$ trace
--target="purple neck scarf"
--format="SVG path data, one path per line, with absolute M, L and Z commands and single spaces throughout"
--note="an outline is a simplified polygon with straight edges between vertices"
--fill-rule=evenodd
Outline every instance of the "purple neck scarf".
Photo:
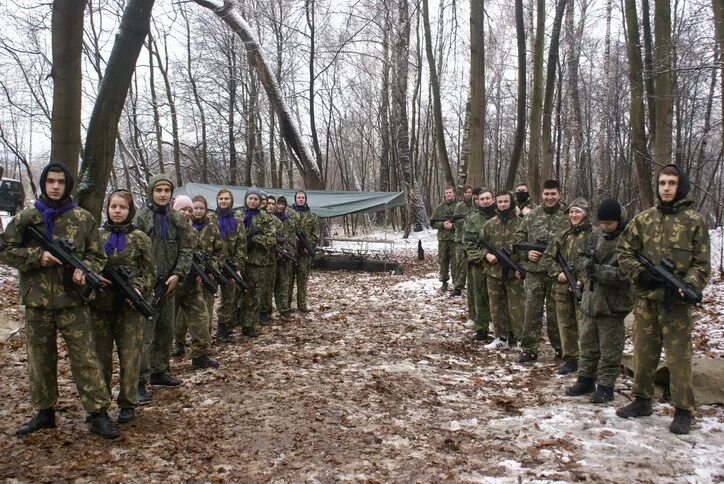
M 47 240 L 53 240 L 53 232 L 56 218 L 60 215 L 78 206 L 76 202 L 70 200 L 64 205 L 57 207 L 49 207 L 39 199 L 34 202 L 35 207 L 40 213 L 45 225 L 45 235 Z
M 168 204 L 162 207 L 158 206 L 153 203 L 150 203 L 149 206 L 153 213 L 153 220 L 154 226 L 153 230 L 160 235 L 161 239 L 165 240 L 168 236 L 168 227 L 169 229 L 168 220 L 168 214 L 170 205 Z
M 230 235 L 236 232 L 238 224 L 238 222 L 234 215 L 234 211 L 231 209 L 225 209 L 217 208 L 216 212 L 218 217 L 219 227 L 220 232 L 222 239 L 227 239 L 229 235 Z
M 107 256 L 110 256 L 119 252 L 122 252 L 127 246 L 126 234 L 130 232 L 135 228 L 132 223 L 114 224 L 107 220 L 103 226 L 111 235 L 104 245 L 104 250 Z
M 195 230 L 199 231 L 201 230 L 208 225 L 209 221 L 208 218 L 204 217 L 204 218 L 196 220 L 196 219 L 192 220 L 192 225 Z
M 244 213 L 244 225 L 247 230 L 251 228 L 252 226 L 252 217 L 260 213 L 259 209 L 247 209 Z
M 276 217 L 282 221 L 285 221 L 289 219 L 289 216 L 287 212 L 285 211 L 283 212 L 275 212 Z

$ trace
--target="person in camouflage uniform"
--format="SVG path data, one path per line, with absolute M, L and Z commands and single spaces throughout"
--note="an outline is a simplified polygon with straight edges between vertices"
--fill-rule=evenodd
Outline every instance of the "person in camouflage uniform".
M 273 307 L 273 297 L 278 258 L 275 252 L 275 248 L 278 243 L 275 238 L 275 244 L 269 251 L 269 257 L 264 276 L 265 278 L 260 299 L 260 324 L 263 325 L 269 324 L 269 322 Z M 266 212 L 272 216 L 271 219 L 277 235 L 282 228 L 282 223 L 274 214 L 276 207 L 276 198 L 270 195 L 266 197 L 266 205 L 262 204 L 261 210 L 266 210 Z
M 210 224 L 215 225 L 219 230 L 221 239 L 224 243 L 226 250 L 227 260 L 235 266 L 239 275 L 243 274 L 246 262 L 247 245 L 246 234 L 242 215 L 233 210 L 234 199 L 232 193 L 226 189 L 220 189 L 216 197 L 217 209 L 209 215 Z M 217 314 L 217 324 L 216 339 L 220 342 L 228 342 L 231 330 L 237 325 L 237 310 L 242 294 L 242 289 L 237 287 L 235 281 L 231 280 L 228 285 L 220 289 L 220 302 Z
M 455 230 L 454 219 L 456 203 L 455 194 L 455 189 L 452 187 L 445 187 L 443 195 L 445 200 L 434 209 L 431 218 L 431 226 L 437 230 L 438 248 L 438 259 L 440 267 L 439 274 L 439 279 L 442 283 L 441 291 L 448 291 L 448 282 L 451 270 L 454 271 L 456 265 L 455 256 Z
M 454 213 L 455 217 L 459 217 L 454 220 L 455 231 L 454 235 L 455 247 L 455 266 L 453 274 L 453 287 L 452 296 L 460 296 L 466 284 L 468 267 L 463 241 L 463 229 L 465 218 L 474 211 L 473 200 L 473 188 L 470 184 L 463 187 L 463 199 L 457 203 Z
M 246 230 L 247 251 L 246 272 L 246 281 L 249 286 L 249 290 L 243 294 L 241 310 L 242 333 L 247 336 L 254 337 L 258 336 L 256 328 L 259 322 L 259 314 L 260 300 L 265 282 L 265 271 L 269 270 L 268 260 L 270 251 L 275 245 L 275 231 L 273 219 L 268 213 L 259 209 L 262 193 L 258 188 L 252 187 L 247 190 L 245 198 L 245 209 L 243 215 L 243 224 Z
M 120 430 L 109 420 L 107 410 L 110 404 L 110 395 L 105 383 L 94 347 L 93 331 L 88 309 L 78 290 L 85 284 L 85 277 L 80 270 L 71 271 L 27 234 L 27 227 L 36 227 L 48 240 L 65 239 L 73 244 L 75 255 L 94 272 L 101 271 L 106 261 L 97 225 L 91 214 L 78 206 L 70 197 L 73 187 L 73 178 L 64 164 L 52 161 L 44 169 L 40 177 L 41 196 L 31 208 L 26 208 L 14 217 L 0 236 L 0 261 L 19 270 L 19 291 L 21 302 L 25 307 L 27 360 L 29 372 L 30 394 L 36 415 L 16 431 L 16 435 L 24 435 L 46 428 L 56 428 L 54 407 L 58 398 L 57 373 L 57 333 L 60 332 L 65 342 L 72 373 L 83 407 L 90 416 L 91 431 L 106 438 L 117 438 Z
M 590 399 L 591 403 L 602 403 L 614 400 L 614 385 L 619 373 L 625 338 L 624 318 L 633 307 L 633 291 L 618 264 L 618 256 L 615 249 L 619 236 L 625 227 L 621 206 L 616 200 L 608 199 L 602 201 L 597 210 L 598 229 L 594 230 L 584 246 L 580 247 L 576 263 L 577 273 L 582 275 L 583 283 L 583 295 L 581 305 L 582 317 L 580 327 L 580 353 L 576 383 L 565 390 L 565 395 L 576 396 L 593 393 Z
M 294 263 L 278 255 L 276 263 L 276 271 L 274 287 L 274 298 L 276 306 L 281 318 L 285 320 L 289 320 L 293 317 L 289 304 L 289 295 L 290 283 L 294 270 Z M 298 257 L 296 246 L 296 231 L 294 223 L 287 210 L 287 200 L 283 195 L 277 199 L 275 216 L 281 223 L 280 229 L 278 227 L 276 242 L 280 247 L 294 257 Z
M 487 280 L 484 270 L 484 255 L 480 243 L 484 224 L 489 220 L 494 217 L 496 208 L 492 191 L 486 188 L 480 188 L 478 198 L 478 210 L 465 219 L 463 239 L 469 264 L 471 269 L 471 277 L 468 288 L 469 294 L 474 293 L 475 307 L 474 332 L 473 341 L 489 341 L 490 310 L 487 287 Z
M 578 339 L 581 314 L 578 306 L 579 302 L 575 301 L 562 269 L 556 261 L 556 256 L 560 253 L 575 276 L 575 263 L 581 248 L 585 246 L 591 234 L 591 225 L 589 217 L 589 204 L 584 198 L 580 197 L 573 201 L 568 210 L 568 216 L 570 223 L 570 227 L 555 237 L 543 255 L 542 261 L 548 268 L 548 273 L 552 280 L 552 290 L 554 297 L 556 309 L 556 316 L 561 343 L 562 356 L 564 361 L 563 365 L 558 369 L 558 374 L 565 375 L 577 371 L 578 367 L 579 347 Z M 576 283 L 580 280 L 577 276 Z
M 197 195 L 192 198 L 193 208 L 191 224 L 193 229 L 198 232 L 199 241 L 203 240 L 204 253 L 210 258 L 210 262 L 220 271 L 222 265 L 227 258 L 226 245 L 222 241 L 217 224 L 211 224 L 208 214 L 208 201 L 203 195 Z M 215 295 L 207 291 L 203 291 L 203 296 L 207 311 L 209 335 L 213 335 L 213 319 L 215 299 Z M 207 228 L 210 224 L 212 228 Z
M 523 218 L 529 213 L 530 213 L 535 206 L 532 201 L 529 193 L 527 184 L 523 183 L 519 183 L 515 188 L 515 204 L 516 214 L 519 218 Z
M 483 247 L 482 252 L 485 259 L 484 269 L 492 319 L 495 333 L 495 339 L 485 347 L 489 349 L 503 349 L 516 345 L 522 331 L 523 309 L 523 287 L 520 274 L 502 267 L 496 256 Z M 521 222 L 515 212 L 516 207 L 512 204 L 513 196 L 509 191 L 501 191 L 496 194 L 496 216 L 486 222 L 483 227 L 482 237 L 488 241 L 499 251 L 504 249 L 511 253 L 511 258 L 517 259 L 517 255 L 512 253 L 512 247 L 516 231 Z
M 680 291 L 665 302 L 665 292 L 675 292 L 661 276 L 644 268 L 635 255 L 636 250 L 656 264 L 666 259 L 673 263 L 675 274 L 694 291 L 702 291 L 710 278 L 710 242 L 707 227 L 703 217 L 694 209 L 694 201 L 688 197 L 691 181 L 676 165 L 666 165 L 658 174 L 658 204 L 636 216 L 622 233 L 617 244 L 619 265 L 628 279 L 635 283 L 636 299 L 634 310 L 634 364 L 635 370 L 633 390 L 634 401 L 616 411 L 617 415 L 624 418 L 652 415 L 651 400 L 654 393 L 654 380 L 663 344 L 670 377 L 671 398 L 675 408 L 675 415 L 669 429 L 673 433 L 684 434 L 690 431 L 694 402 L 691 367 L 692 349 L 692 323 L 690 306 L 678 299 L 684 294 Z
M 547 267 L 541 262 L 542 252 L 534 251 L 522 251 L 521 256 L 521 265 L 528 273 L 524 284 L 525 294 L 525 312 L 521 345 L 523 352 L 518 362 L 524 363 L 537 360 L 539 340 L 544 308 L 545 309 L 548 339 L 557 356 L 561 357 L 561 346 L 552 291 L 552 281 L 547 271 Z M 561 193 L 559 183 L 555 180 L 546 180 L 543 185 L 542 192 L 543 203 L 535 208 L 525 216 L 516 233 L 516 243 L 534 243 L 541 241 L 547 244 L 560 232 L 568 227 L 567 217 L 561 205 Z
M 289 307 L 291 308 L 294 282 L 296 281 L 297 291 L 297 309 L 304 313 L 309 312 L 309 308 L 307 303 L 308 285 L 308 281 L 312 264 L 313 256 L 307 252 L 300 240 L 300 235 L 305 238 L 308 244 L 311 248 L 315 248 L 319 242 L 320 230 L 320 220 L 318 216 L 311 211 L 307 203 L 307 194 L 302 190 L 295 192 L 295 202 L 290 213 L 296 231 L 297 239 L 297 252 L 298 264 L 292 275 L 290 282 L 290 287 L 288 295 Z
M 113 374 L 113 347 L 115 342 L 120 370 L 119 390 L 117 400 L 119 410 L 117 423 L 127 423 L 135 419 L 135 408 L 138 403 L 137 392 L 144 338 L 145 317 L 118 292 L 113 289 L 109 280 L 104 279 L 105 287 L 98 291 L 98 295 L 91 303 L 91 312 L 95 328 L 95 350 L 99 359 L 105 384 L 110 394 Z M 150 298 L 155 270 L 150 239 L 145 233 L 135 228 L 132 222 L 136 211 L 132 195 L 126 190 L 116 190 L 109 195 L 106 206 L 107 219 L 100 231 L 101 240 L 107 257 L 106 269 L 115 269 L 123 267 L 131 274 L 129 282 L 136 291 L 146 299 Z
M 178 285 L 188 274 L 192 256 L 193 243 L 189 224 L 178 213 L 173 211 L 170 204 L 174 186 L 169 177 L 163 174 L 152 177 L 149 181 L 147 195 L 149 199 L 147 206 L 140 209 L 135 217 L 134 224 L 151 238 L 156 274 L 154 287 L 165 287 L 154 315 L 145 331 L 144 350 L 139 380 L 138 395 L 139 402 L 149 401 L 151 397 L 146 390 L 146 383 L 156 386 L 179 386 L 182 382 L 169 374 L 169 365 L 174 333 L 175 309 L 175 292 Z
M 184 280 L 180 283 L 176 294 L 175 303 L 176 326 L 175 328 L 176 350 L 175 354 L 179 356 L 183 355 L 187 329 L 191 335 L 191 367 L 195 369 L 206 368 L 217 368 L 220 364 L 214 359 L 209 357 L 210 347 L 210 336 L 206 303 L 204 295 L 207 290 L 203 288 L 197 275 L 190 272 Z M 206 224 L 200 231 L 192 227 L 191 234 L 193 241 L 193 250 L 207 254 L 216 255 L 210 262 L 218 268 L 218 262 L 224 258 L 225 254 L 224 247 L 215 225 Z M 194 201 L 183 195 L 176 198 L 173 209 L 191 224 L 194 211 Z M 206 203 L 199 203 L 204 208 Z

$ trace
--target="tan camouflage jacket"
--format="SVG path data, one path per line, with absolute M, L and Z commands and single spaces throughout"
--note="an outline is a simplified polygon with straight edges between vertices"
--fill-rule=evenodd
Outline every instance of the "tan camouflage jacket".
M 219 226 L 218 215 L 212 211 L 208 216 L 211 225 L 214 225 L 220 241 L 225 245 L 225 256 L 232 260 L 240 272 L 243 272 L 247 258 L 247 254 L 246 231 L 243 222 L 243 217 L 240 212 L 235 212 L 235 217 L 237 221 L 237 230 L 235 234 L 230 234 L 225 240 L 221 239 L 221 235 L 219 231 Z
M 473 200 L 472 199 L 468 201 L 464 200 L 457 203 L 454 211 L 454 215 L 458 216 L 462 215 L 466 217 L 459 220 L 454 220 L 455 231 L 454 238 L 455 242 L 462 243 L 463 236 L 464 232 L 464 223 L 467 216 L 474 212 L 475 208 L 473 204 Z
M 258 211 L 260 212 L 252 217 L 252 227 L 247 230 L 247 265 L 260 266 L 267 266 L 274 263 L 273 258 L 270 258 L 270 253 L 276 242 L 276 233 L 275 224 L 272 219 L 277 219 L 265 211 Z M 256 235 L 252 235 L 255 231 Z
M 69 270 L 58 266 L 40 267 L 40 258 L 43 251 L 37 243 L 29 237 L 24 237 L 26 227 L 34 226 L 44 233 L 45 227 L 39 211 L 35 207 L 24 209 L 12 219 L 4 233 L 0 237 L 0 261 L 19 270 L 19 292 L 21 304 L 30 307 L 48 309 L 61 309 L 85 304 L 79 292 L 81 288 L 72 283 L 68 284 L 70 274 L 64 276 Z M 64 239 L 70 241 L 75 248 L 74 254 L 80 259 L 93 271 L 97 273 L 102 270 L 106 262 L 106 256 L 103 250 L 97 223 L 91 214 L 79 206 L 59 215 L 56 219 L 53 233 L 54 239 Z M 71 286 L 72 290 L 66 290 L 66 285 Z
M 437 230 L 437 237 L 438 241 L 453 241 L 455 237 L 455 230 L 447 230 L 443 228 L 444 221 L 439 221 L 441 219 L 454 216 L 457 202 L 458 201 L 454 200 L 449 202 L 445 201 L 435 208 L 432 213 L 431 220 L 437 219 L 438 221 L 432 222 L 431 226 Z
M 489 220 L 484 224 L 482 236 L 492 244 L 494 245 L 497 250 L 506 249 L 511 253 L 511 259 L 519 262 L 519 255 L 512 253 L 512 246 L 515 239 L 515 234 L 522 221 L 514 212 L 510 214 L 507 220 L 503 219 L 498 215 Z M 500 261 L 496 264 L 490 264 L 486 259 L 484 263 L 484 270 L 485 274 L 499 279 L 502 278 L 502 271 Z M 515 274 L 512 270 L 508 270 L 508 280 L 515 279 Z M 490 252 L 483 247 L 482 256 L 484 257 Z
M 676 274 L 698 291 L 703 290 L 710 278 L 710 242 L 709 235 L 704 219 L 693 207 L 694 201 L 687 198 L 675 202 L 672 213 L 664 213 L 660 204 L 642 212 L 631 220 L 619 238 L 617 247 L 619 265 L 629 280 L 635 283 L 637 296 L 645 299 L 663 301 L 663 289 L 647 290 L 639 285 L 638 278 L 643 268 L 634 255 L 634 251 L 639 251 L 656 265 L 664 258 L 673 261 Z
M 516 238 L 515 243 L 534 243 L 539 240 L 543 240 L 549 243 L 562 231 L 569 227 L 569 223 L 561 202 L 559 202 L 558 206 L 551 211 L 546 211 L 544 205 L 540 205 L 535 208 L 527 215 L 523 219 L 516 233 Z M 547 268 L 540 260 L 537 264 L 528 259 L 527 252 L 520 252 L 521 264 L 526 271 L 537 273 L 547 272 Z
M 464 226 L 463 241 L 468 263 L 483 264 L 484 257 L 483 250 L 479 244 L 479 240 L 483 233 L 483 227 L 488 220 L 484 214 L 478 209 L 470 214 L 465 220 Z
M 546 267 L 549 275 L 553 280 L 552 284 L 554 293 L 558 295 L 568 297 L 570 293 L 567 282 L 562 282 L 558 281 L 557 277 L 562 271 L 562 269 L 555 259 L 560 252 L 564 259 L 568 264 L 577 281 L 581 280 L 580 273 L 576 271 L 576 263 L 578 255 L 582 251 L 591 235 L 592 230 L 588 216 L 587 214 L 579 226 L 575 228 L 571 227 L 557 236 L 552 242 L 543 254 L 541 264 Z
M 280 246 L 282 248 L 286 250 L 291 254 L 296 256 L 297 254 L 295 227 L 294 221 L 291 215 L 284 221 L 275 216 L 279 220 L 281 224 L 280 228 L 278 228 L 276 236 L 277 238 L 277 242 Z
M 293 209 L 288 211 L 295 225 L 295 230 L 304 234 L 309 244 L 312 248 L 316 247 L 319 241 L 320 233 L 320 220 L 318 216 L 310 210 L 299 212 Z M 298 241 L 297 246 L 297 252 L 299 257 L 308 257 L 307 252 L 301 249 L 302 245 Z

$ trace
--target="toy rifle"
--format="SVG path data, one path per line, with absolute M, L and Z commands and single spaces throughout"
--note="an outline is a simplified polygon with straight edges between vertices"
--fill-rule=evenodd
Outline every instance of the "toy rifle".
M 194 252 L 191 262 L 191 268 L 188 277 L 194 279 L 199 276 L 203 287 L 208 293 L 215 294 L 218 290 L 218 285 L 215 280 L 210 277 L 208 272 L 201 259 L 198 252 Z
M 210 274 L 214 281 L 220 286 L 224 287 L 229 284 L 229 279 L 220 272 L 215 266 L 206 253 L 201 251 L 198 251 L 193 254 L 197 258 L 199 263 L 206 272 Z
M 580 303 L 582 298 L 582 293 L 580 288 L 579 288 L 571 267 L 560 252 L 558 252 L 555 257 L 556 263 L 560 266 L 562 271 L 564 275 L 569 289 L 572 293 L 574 297 L 576 303 Z
M 126 266 L 120 265 L 114 268 L 105 267 L 101 274 L 112 283 L 110 287 L 125 300 L 130 300 L 135 309 L 145 317 L 148 318 L 153 315 L 153 308 L 143 296 L 132 286 L 131 281 L 132 274 Z
M 315 257 L 316 253 L 314 249 L 309 243 L 304 233 L 300 231 L 296 231 L 296 235 L 298 243 L 305 252 L 311 257 Z
M 526 271 L 517 263 L 511 259 L 511 254 L 507 249 L 503 248 L 499 250 L 490 242 L 482 237 L 479 242 L 479 245 L 485 247 L 491 254 L 495 256 L 498 261 L 501 265 L 502 276 L 505 281 L 508 277 L 508 271 L 512 270 L 521 274 L 521 280 L 524 280 L 526 276 Z
M 702 299 L 702 293 L 697 291 L 688 284 L 681 280 L 675 273 L 675 267 L 672 261 L 663 258 L 658 265 L 654 265 L 652 261 L 639 252 L 634 250 L 634 255 L 645 269 L 664 281 L 663 287 L 664 291 L 664 308 L 670 311 L 673 307 L 673 298 L 675 297 L 688 304 L 695 305 L 699 304 Z
M 238 273 L 238 270 L 236 266 L 232 261 L 227 259 L 222 267 L 221 272 L 226 278 L 230 280 L 234 280 L 237 286 L 244 291 L 249 291 L 249 286 Z

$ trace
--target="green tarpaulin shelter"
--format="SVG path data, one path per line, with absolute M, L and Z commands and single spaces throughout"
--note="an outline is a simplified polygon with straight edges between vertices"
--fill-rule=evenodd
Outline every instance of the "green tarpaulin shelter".
M 340 216 L 349 214 L 379 211 L 406 206 L 406 200 L 403 192 L 366 192 L 319 190 L 305 190 L 311 210 L 323 218 Z M 188 183 L 175 191 L 175 195 L 185 195 L 191 197 L 202 195 L 209 201 L 209 209 L 216 209 L 216 194 L 222 187 L 230 190 L 233 195 L 235 208 L 243 205 L 247 187 L 194 183 Z M 287 200 L 289 206 L 293 205 L 295 190 L 258 187 L 267 194 L 277 197 L 283 195 Z

